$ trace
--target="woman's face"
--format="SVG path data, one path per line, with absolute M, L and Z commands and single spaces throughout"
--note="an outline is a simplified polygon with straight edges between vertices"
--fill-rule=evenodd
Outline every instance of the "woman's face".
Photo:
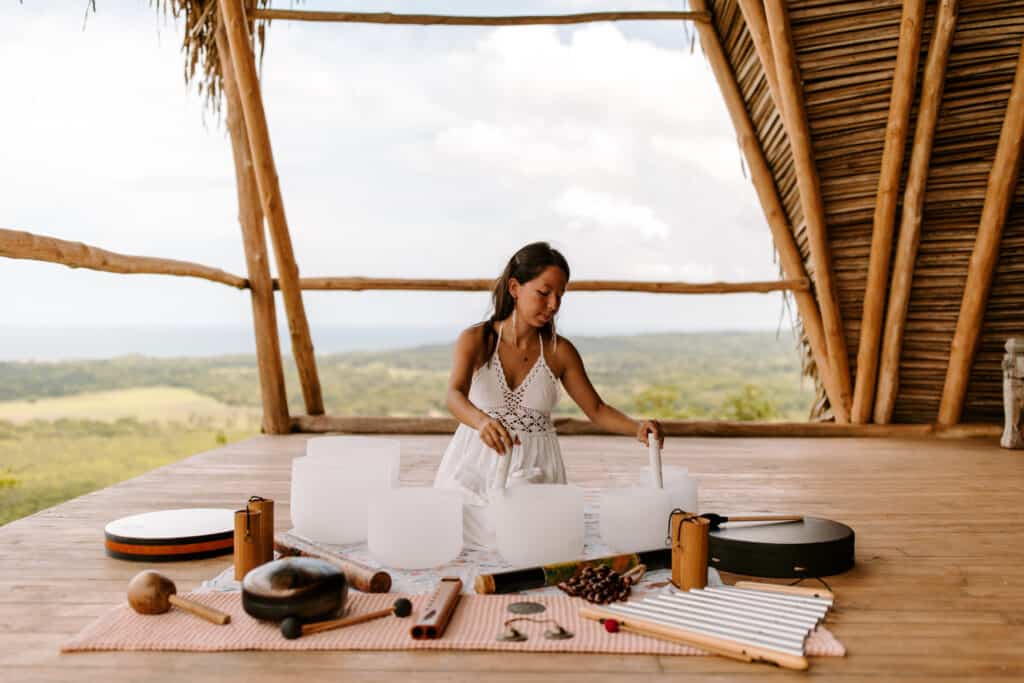
M 519 283 L 514 277 L 510 281 L 510 292 L 516 300 L 516 306 L 519 316 L 534 327 L 542 327 L 552 320 L 559 309 L 567 284 L 567 278 L 565 272 L 557 266 L 548 266 L 540 275 L 525 283 Z

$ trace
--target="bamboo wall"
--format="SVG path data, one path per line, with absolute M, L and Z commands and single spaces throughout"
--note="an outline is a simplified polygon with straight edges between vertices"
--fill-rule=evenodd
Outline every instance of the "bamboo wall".
M 1024 34 L 1024 1 L 962 0 L 952 45 L 925 193 L 920 247 L 916 261 L 900 366 L 900 386 L 892 421 L 928 424 L 936 420 L 952 341 L 991 167 Z M 902 12 L 902 1 L 826 2 L 819 0 L 792 0 L 788 8 L 824 206 L 836 288 L 840 304 L 851 374 L 855 375 L 874 214 Z M 1024 192 L 1019 185 L 1003 235 L 1001 254 L 986 311 L 979 350 L 970 379 L 963 421 L 992 422 L 1002 420 L 1001 358 L 1006 337 L 1024 334 Z M 791 158 L 782 121 L 772 103 L 764 73 L 735 0 L 714 0 L 711 4 L 714 21 L 748 104 L 809 273 L 813 272 Z M 937 2 L 928 2 L 922 31 L 918 76 L 900 190 L 901 200 Z

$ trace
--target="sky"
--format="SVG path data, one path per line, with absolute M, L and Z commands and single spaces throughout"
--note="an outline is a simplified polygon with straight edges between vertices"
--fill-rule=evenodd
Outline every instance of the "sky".
M 302 276 L 495 277 L 518 246 L 547 239 L 566 254 L 575 278 L 701 281 L 771 280 L 779 277 L 768 228 L 744 169 L 722 98 L 699 46 L 680 23 L 605 23 L 563 27 L 452 28 L 273 22 L 262 67 L 262 87 L 283 199 Z M 184 84 L 180 22 L 158 15 L 145 0 L 98 0 L 95 15 L 80 2 L 5 4 L 0 11 L 1 109 L 0 226 L 89 244 L 122 253 L 185 259 L 245 275 L 230 147 L 221 119 L 206 109 L 194 85 Z M 218 284 L 181 278 L 105 274 L 31 261 L 0 259 L 0 326 L 250 325 L 248 294 Z M 569 293 L 559 317 L 561 331 L 584 333 L 788 328 L 781 295 L 684 296 Z M 486 294 L 306 292 L 305 301 L 315 340 L 317 326 L 451 327 L 453 334 L 488 314 Z M 488 2 L 489 13 L 567 13 L 587 10 L 681 8 L 682 1 Z M 421 2 L 416 11 L 473 14 L 481 3 Z M 344 9 L 403 11 L 396 3 L 345 2 Z M 340 9 L 339 3 L 309 1 L 309 9 Z

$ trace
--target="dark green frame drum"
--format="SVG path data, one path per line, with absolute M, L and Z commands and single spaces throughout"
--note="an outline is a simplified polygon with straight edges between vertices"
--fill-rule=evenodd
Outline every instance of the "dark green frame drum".
M 709 565 L 719 570 L 732 573 L 767 578 L 811 578 L 835 575 L 850 570 L 855 564 L 855 535 L 852 528 L 835 521 L 806 516 L 802 522 L 731 524 L 711 531 L 709 535 Z

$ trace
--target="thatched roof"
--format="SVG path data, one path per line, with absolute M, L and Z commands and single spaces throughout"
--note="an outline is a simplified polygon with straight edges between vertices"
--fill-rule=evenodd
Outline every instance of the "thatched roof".
M 943 389 L 950 351 L 988 181 L 1024 34 L 1024 3 L 1001 0 L 962 0 L 950 54 L 925 195 L 921 240 L 915 266 L 900 367 L 900 385 L 893 422 L 935 422 Z M 903 4 L 898 0 L 846 1 L 792 0 L 788 5 L 794 47 L 802 81 L 814 158 L 820 179 L 828 237 L 851 370 L 855 374 L 873 223 Z M 1006 337 L 1024 334 L 1024 188 L 1018 187 L 1002 237 L 1001 252 L 985 314 L 979 349 L 971 374 L 962 421 L 998 422 L 1003 418 L 1001 361 Z M 788 139 L 780 116 L 771 99 L 764 72 L 736 0 L 709 0 L 715 24 L 753 119 L 807 267 L 812 272 L 805 227 Z M 918 82 L 924 67 L 935 14 L 934 3 L 928 3 L 922 35 Z M 910 156 L 911 133 L 907 141 L 900 197 Z M 910 125 L 913 130 L 921 88 L 917 87 Z
M 842 354 L 834 355 L 845 340 L 851 386 L 859 378 L 857 364 L 885 141 L 905 4 L 899 0 L 792 0 L 785 2 L 800 93 L 806 113 L 812 161 L 818 177 L 824 214 L 825 261 L 810 252 L 817 231 L 807 229 L 790 139 L 737 0 L 706 0 L 694 4 L 708 9 L 756 132 L 807 273 L 818 283 L 815 264 L 830 264 L 842 324 L 829 339 L 831 378 L 842 377 Z M 937 419 L 971 258 L 1024 34 L 1024 0 L 962 0 L 959 5 L 924 191 L 923 218 L 899 363 L 899 387 L 892 416 L 894 422 L 934 423 Z M 1002 415 L 1002 374 L 1000 363 L 1006 337 L 1024 334 L 1024 189 L 1018 187 L 1002 235 L 1000 254 L 967 387 L 962 421 L 999 422 Z M 216 0 L 152 0 L 159 9 L 185 19 L 185 74 L 218 110 L 222 92 L 222 75 L 214 37 L 219 14 Z M 915 127 L 937 3 L 926 3 L 910 129 Z M 913 137 L 907 135 L 898 197 L 903 197 Z M 249 31 L 262 55 L 265 21 L 250 22 Z M 271 0 L 247 0 L 248 7 L 268 8 Z M 811 374 L 817 369 L 805 338 Z M 821 414 L 829 414 L 826 400 L 817 406 Z M 819 295 L 823 320 L 828 311 Z

